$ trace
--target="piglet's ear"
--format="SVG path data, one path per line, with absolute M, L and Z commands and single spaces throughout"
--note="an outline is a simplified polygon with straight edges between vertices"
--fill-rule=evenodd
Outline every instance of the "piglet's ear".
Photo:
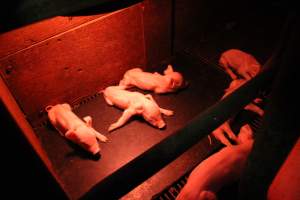
M 167 68 L 164 72 L 164 74 L 169 74 L 173 72 L 174 72 L 173 69 L 172 65 L 169 64 L 167 67 Z
M 64 109 L 71 111 L 72 109 L 70 105 L 66 103 L 62 104 L 61 104 Z
M 170 82 L 171 88 L 174 88 L 175 90 L 176 86 L 175 81 L 171 78 Z

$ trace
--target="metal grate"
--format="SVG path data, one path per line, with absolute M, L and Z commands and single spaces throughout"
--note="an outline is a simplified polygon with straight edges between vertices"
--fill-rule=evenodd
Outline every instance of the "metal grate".
M 152 200 L 172 200 L 176 199 L 177 196 L 186 183 L 188 178 L 188 175 L 191 173 L 189 172 L 183 176 L 176 181 L 168 187 L 161 192 L 156 195 L 155 194 L 152 198 Z

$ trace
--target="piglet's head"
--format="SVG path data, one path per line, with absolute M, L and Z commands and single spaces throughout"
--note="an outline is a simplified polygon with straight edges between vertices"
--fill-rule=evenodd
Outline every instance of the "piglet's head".
M 166 124 L 162 118 L 161 115 L 160 116 L 152 117 L 151 117 L 145 120 L 147 121 L 152 125 L 155 127 L 160 128 L 160 129 L 165 127 L 166 125 Z
M 161 119 L 160 120 L 156 120 L 150 121 L 148 122 L 155 127 L 159 128 L 160 129 L 164 128 L 166 126 L 165 122 Z
M 155 109 L 151 109 L 151 110 L 148 111 L 148 110 L 143 113 L 143 116 L 146 121 L 155 127 L 160 128 L 160 129 L 165 127 L 166 125 L 166 124 L 162 118 L 160 111 Z
M 182 75 L 178 72 L 175 72 L 172 67 L 172 65 L 168 65 L 167 69 L 164 72 L 165 76 L 171 80 L 170 83 L 170 87 L 175 90 L 176 89 L 182 88 L 186 86 L 187 84 L 184 80 Z
M 99 152 L 100 152 L 100 148 L 98 142 L 94 133 L 95 130 L 94 129 L 87 126 L 80 126 L 76 128 L 77 129 L 67 131 L 67 132 L 65 135 L 66 138 L 79 145 L 88 151 L 95 155 L 96 154 Z

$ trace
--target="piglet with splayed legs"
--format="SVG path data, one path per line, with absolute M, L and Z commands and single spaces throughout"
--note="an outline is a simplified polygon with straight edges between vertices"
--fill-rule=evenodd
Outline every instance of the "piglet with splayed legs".
M 111 86 L 106 88 L 103 92 L 104 97 L 106 101 L 109 105 L 118 107 L 125 110 L 119 120 L 111 125 L 108 130 L 111 131 L 118 128 L 122 126 L 134 115 L 140 115 L 148 122 L 155 127 L 160 128 L 164 128 L 166 125 L 163 119 L 161 114 L 169 116 L 173 115 L 173 111 L 161 108 L 157 104 L 153 98 L 150 94 L 145 95 L 138 92 L 125 91 L 125 87 L 121 86 Z

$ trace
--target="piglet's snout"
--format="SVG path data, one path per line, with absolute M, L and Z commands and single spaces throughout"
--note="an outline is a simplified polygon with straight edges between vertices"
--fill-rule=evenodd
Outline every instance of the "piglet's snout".
M 161 121 L 158 121 L 157 125 L 158 129 L 159 127 L 160 129 L 165 127 L 166 125 L 164 121 L 163 120 L 159 120 Z
M 152 125 L 155 127 L 162 129 L 163 128 L 167 125 L 166 124 L 162 118 L 161 114 L 158 110 L 157 112 L 149 114 L 150 113 L 144 113 L 143 115 L 146 120 L 147 121 Z

